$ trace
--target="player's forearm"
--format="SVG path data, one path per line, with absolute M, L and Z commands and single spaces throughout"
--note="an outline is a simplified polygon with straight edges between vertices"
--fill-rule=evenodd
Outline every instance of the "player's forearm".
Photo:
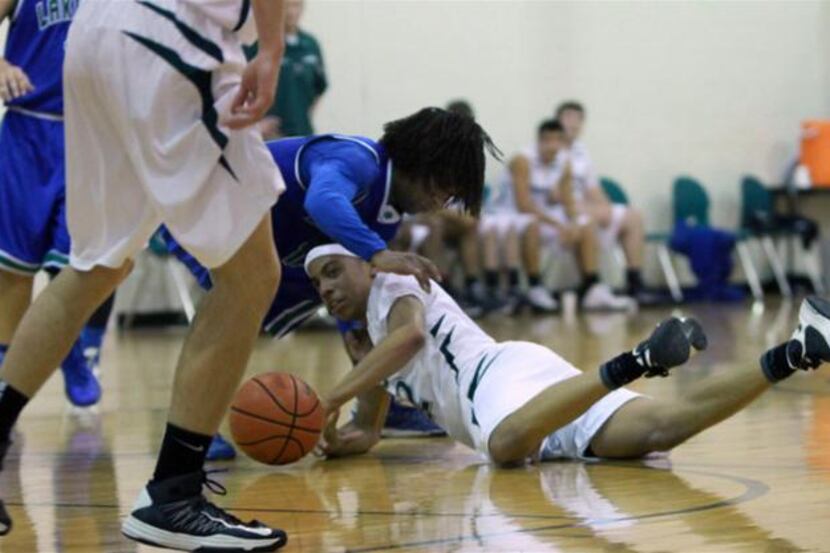
M 378 386 L 386 379 L 407 365 L 424 346 L 426 338 L 422 329 L 415 325 L 406 325 L 398 328 L 364 357 L 362 361 L 327 394 L 326 401 L 332 409 L 340 407 L 353 398 Z
M 528 200 L 526 203 L 518 202 L 518 210 L 522 213 L 533 215 L 541 222 L 557 228 L 561 227 L 561 223 L 557 220 L 551 217 L 543 210 L 537 207 L 532 200 Z
M 569 219 L 573 220 L 576 216 L 576 203 L 573 192 L 572 182 L 571 178 L 567 177 L 562 179 L 558 187 L 560 190 L 560 200 Z
M 353 418 L 354 424 L 361 429 L 372 434 L 379 436 L 384 424 L 391 398 L 384 388 L 378 386 L 358 396 L 357 408 Z
M 276 59 L 281 59 L 284 49 L 284 0 L 253 0 L 252 4 L 258 37 L 258 55 L 272 57 Z

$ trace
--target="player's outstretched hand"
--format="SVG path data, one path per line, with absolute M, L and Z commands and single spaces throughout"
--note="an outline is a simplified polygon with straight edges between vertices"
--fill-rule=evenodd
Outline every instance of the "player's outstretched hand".
M 33 86 L 25 72 L 18 67 L 0 59 L 0 100 L 5 102 L 13 100 L 34 90 Z
M 341 428 L 326 432 L 320 442 L 318 448 L 320 455 L 330 458 L 342 457 L 362 454 L 367 452 L 378 442 L 379 438 L 373 433 L 357 426 L 357 425 L 351 422 Z
M 280 59 L 260 52 L 245 68 L 239 88 L 230 108 L 230 112 L 224 115 L 222 123 L 231 129 L 238 130 L 254 124 L 261 120 L 273 103 L 275 94 L 280 63 Z
M 394 273 L 404 275 L 411 275 L 415 277 L 424 291 L 430 292 L 431 288 L 430 283 L 430 279 L 441 281 L 441 276 L 440 272 L 432 261 L 416 254 L 408 252 L 397 252 L 389 250 L 383 250 L 376 253 L 371 260 L 371 264 L 376 272 L 383 272 Z

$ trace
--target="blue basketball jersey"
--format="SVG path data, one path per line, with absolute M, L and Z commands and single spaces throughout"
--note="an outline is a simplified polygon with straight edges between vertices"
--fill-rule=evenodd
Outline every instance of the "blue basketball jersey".
M 4 58 L 10 63 L 21 68 L 35 87 L 33 91 L 6 104 L 37 112 L 61 115 L 63 110 L 62 71 L 65 52 L 65 43 L 70 22 L 76 11 L 80 0 L 19 0 L 12 15 L 5 47 Z
M 361 191 L 352 201 L 352 205 L 363 223 L 386 243 L 393 238 L 401 222 L 400 214 L 388 203 L 389 189 L 391 181 L 391 166 L 384 148 L 379 144 L 365 137 L 341 135 L 319 135 L 310 137 L 292 138 L 269 142 L 268 146 L 284 179 L 286 189 L 273 209 L 272 223 L 278 251 L 284 266 L 302 269 L 305 257 L 310 250 L 319 245 L 336 241 L 338 237 L 326 235 L 305 210 L 306 195 L 313 166 L 317 159 L 324 161 L 341 160 L 345 164 L 359 164 L 372 166 L 363 168 L 362 174 L 369 175 L 370 181 L 358 183 Z
M 263 322 L 263 330 L 279 337 L 291 332 L 317 310 L 322 303 L 303 267 L 305 257 L 310 250 L 318 245 L 335 242 L 343 243 L 360 236 L 365 239 L 360 244 L 372 244 L 372 236 L 383 245 L 394 237 L 401 222 L 400 214 L 389 203 L 391 179 L 391 164 L 383 146 L 365 137 L 341 135 L 319 135 L 310 137 L 292 138 L 269 142 L 268 147 L 282 174 L 286 189 L 272 209 L 272 224 L 275 242 L 282 266 L 282 277 L 279 290 Z M 339 235 L 327 234 L 307 211 L 308 188 L 315 179 L 315 187 L 321 186 L 314 177 L 320 167 L 333 165 L 341 165 L 351 178 L 342 180 L 343 188 L 358 192 L 349 202 L 359 218 L 352 226 L 329 225 L 329 232 L 334 228 Z M 187 266 L 203 287 L 209 288 L 211 284 L 209 272 L 177 244 L 167 229 L 162 229 L 162 237 L 167 244 L 168 250 Z M 333 212 L 330 216 L 332 220 L 349 218 L 347 213 Z

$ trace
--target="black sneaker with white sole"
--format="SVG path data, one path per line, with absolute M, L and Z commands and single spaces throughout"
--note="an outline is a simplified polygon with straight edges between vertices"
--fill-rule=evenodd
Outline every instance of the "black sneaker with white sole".
M 257 521 L 243 522 L 207 500 L 202 493 L 203 484 L 212 492 L 224 495 L 226 490 L 218 483 L 207 478 L 205 473 L 201 471 L 157 482 L 150 482 L 141 493 L 132 512 L 122 525 L 122 532 L 126 537 L 146 544 L 180 550 L 206 552 L 216 551 L 229 552 L 268 552 L 277 550 L 287 543 L 287 536 L 282 530 L 270 528 Z
M 644 376 L 648 378 L 656 376 L 668 376 L 669 369 L 682 365 L 687 362 L 693 350 L 703 351 L 708 347 L 708 341 L 702 327 L 698 321 L 692 318 L 683 318 L 673 317 L 660 323 L 648 339 L 640 343 L 632 352 L 640 365 L 647 368 Z
M 803 301 L 799 312 L 799 323 L 787 346 L 787 356 L 792 368 L 805 370 L 818 368 L 821 364 L 830 362 L 830 301 L 817 296 L 810 296 Z

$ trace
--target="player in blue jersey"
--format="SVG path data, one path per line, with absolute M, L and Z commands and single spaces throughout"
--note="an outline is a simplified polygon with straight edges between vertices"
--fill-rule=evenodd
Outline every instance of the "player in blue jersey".
M 425 108 L 410 116 L 384 125 L 384 135 L 377 141 L 357 136 L 325 135 L 272 141 L 267 145 L 285 180 L 286 191 L 271 210 L 275 241 L 282 265 L 282 283 L 263 324 L 263 330 L 279 338 L 296 328 L 319 309 L 321 301 L 303 268 L 304 257 L 314 247 L 336 240 L 380 270 L 400 273 L 411 272 L 426 286 L 428 278 L 439 275 L 432 262 L 414 254 L 389 251 L 387 245 L 401 224 L 401 215 L 434 211 L 453 203 L 475 215 L 481 207 L 486 152 L 499 155 L 485 131 L 471 118 L 436 108 Z M 210 287 L 210 274 L 165 233 L 170 251 L 184 262 L 204 287 Z M 213 457 L 221 457 L 217 452 L 229 448 L 215 440 Z M 347 341 L 349 330 L 343 327 Z
M 10 26 L 4 54 L 0 59 L 0 97 L 8 109 L 0 130 L 0 365 L 16 328 L 31 301 L 33 277 L 42 268 L 54 274 L 67 264 L 70 243 L 65 218 L 64 143 L 62 69 L 67 31 L 78 2 L 48 2 L 41 0 L 0 0 L 0 20 L 10 16 Z M 97 355 L 112 305 L 111 297 L 93 318 L 62 364 L 67 396 L 74 405 L 91 406 L 100 399 L 101 389 L 91 367 L 97 363 Z M 90 360 L 85 359 L 84 350 L 89 350 Z

